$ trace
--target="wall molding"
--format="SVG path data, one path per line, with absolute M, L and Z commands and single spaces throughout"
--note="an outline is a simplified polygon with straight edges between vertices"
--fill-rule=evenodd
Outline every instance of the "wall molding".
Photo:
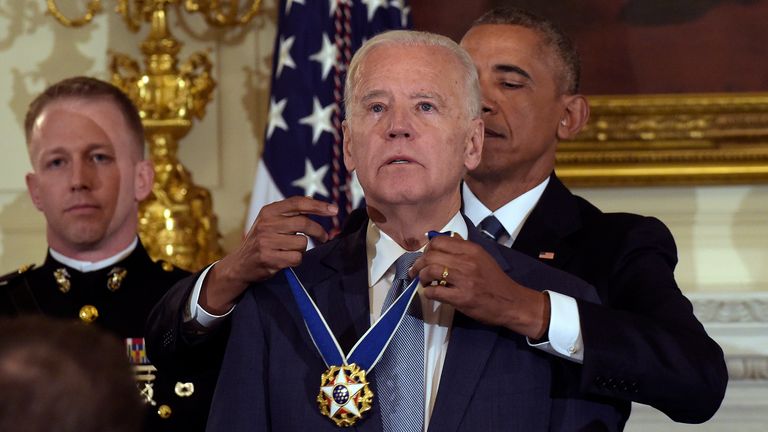
M 704 323 L 761 323 L 768 324 L 768 298 L 754 297 L 742 298 L 740 296 L 736 298 L 709 299 L 703 298 L 691 298 L 697 317 Z

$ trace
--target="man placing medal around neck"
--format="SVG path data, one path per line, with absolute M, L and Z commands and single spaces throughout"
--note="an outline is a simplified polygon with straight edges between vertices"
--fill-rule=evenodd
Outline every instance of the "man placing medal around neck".
M 166 342 L 150 341 L 162 355 L 175 350 L 175 333 L 193 345 L 196 331 L 187 325 L 198 310 L 215 317 L 231 312 L 229 336 L 208 424 L 210 431 L 331 431 L 348 425 L 362 431 L 576 430 L 596 423 L 616 431 L 618 414 L 609 405 L 574 397 L 577 369 L 531 347 L 527 340 L 545 336 L 549 317 L 547 288 L 591 301 L 598 301 L 593 288 L 578 279 L 544 265 L 484 237 L 461 215 L 461 177 L 480 162 L 484 131 L 477 74 L 467 53 L 447 37 L 421 32 L 393 31 L 371 38 L 352 58 L 345 88 L 344 161 L 349 171 L 355 171 L 366 196 L 368 222 L 303 254 L 290 255 L 297 261 L 265 270 L 262 260 L 266 227 L 282 227 L 280 235 L 306 241 L 301 232 L 325 241 L 325 234 L 304 215 L 333 212 L 306 198 L 295 197 L 266 207 L 238 250 L 195 277 L 182 282 L 157 306 L 149 323 L 154 335 L 166 334 Z M 167 332 L 158 330 L 164 316 L 173 316 L 180 303 L 188 305 L 183 324 Z

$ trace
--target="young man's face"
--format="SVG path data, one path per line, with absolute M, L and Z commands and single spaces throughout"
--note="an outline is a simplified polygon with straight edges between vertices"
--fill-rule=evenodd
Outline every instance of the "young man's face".
M 29 193 L 36 207 L 45 214 L 49 246 L 64 254 L 75 254 L 102 249 L 115 253 L 128 245 L 136 233 L 138 202 L 147 196 L 151 189 L 153 175 L 150 163 L 142 160 L 140 147 L 135 142 L 123 116 L 116 106 L 107 98 L 91 100 L 69 98 L 49 103 L 37 118 L 30 133 L 29 149 L 33 170 L 26 178 Z

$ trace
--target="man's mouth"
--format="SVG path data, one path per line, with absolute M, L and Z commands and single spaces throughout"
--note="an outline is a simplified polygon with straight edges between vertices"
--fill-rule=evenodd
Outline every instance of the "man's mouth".
M 485 137 L 488 138 L 501 138 L 505 137 L 505 135 L 492 129 L 486 127 L 485 130 Z
M 71 212 L 90 211 L 98 209 L 98 206 L 94 204 L 78 204 L 70 206 L 66 210 L 66 212 Z
M 401 164 L 407 164 L 415 162 L 413 161 L 415 160 L 409 158 L 409 157 L 402 155 L 396 155 L 392 157 L 387 161 L 386 165 Z

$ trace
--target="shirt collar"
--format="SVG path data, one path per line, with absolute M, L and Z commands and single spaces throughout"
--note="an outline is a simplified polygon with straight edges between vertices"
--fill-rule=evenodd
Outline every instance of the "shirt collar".
M 465 181 L 462 185 L 463 191 L 464 213 L 472 222 L 476 226 L 486 217 L 492 214 L 495 215 L 512 239 L 513 241 L 519 232 L 528 216 L 538 202 L 549 182 L 549 176 L 541 183 L 493 212 L 484 205 L 469 188 Z
M 57 261 L 69 267 L 84 273 L 100 270 L 110 266 L 124 259 L 134 251 L 138 244 L 138 238 L 135 238 L 128 247 L 114 255 L 108 258 L 94 262 L 78 260 L 76 259 L 70 258 L 49 247 L 49 251 L 52 257 Z
M 369 274 L 369 286 L 375 285 L 385 274 L 392 266 L 393 264 L 403 253 L 408 252 L 395 242 L 392 238 L 382 231 L 373 222 L 369 220 L 367 228 L 366 241 L 366 246 Z M 465 221 L 460 212 L 457 212 L 454 216 L 440 231 L 452 231 L 466 239 L 468 236 L 468 228 Z M 423 252 L 424 247 L 418 250 Z

